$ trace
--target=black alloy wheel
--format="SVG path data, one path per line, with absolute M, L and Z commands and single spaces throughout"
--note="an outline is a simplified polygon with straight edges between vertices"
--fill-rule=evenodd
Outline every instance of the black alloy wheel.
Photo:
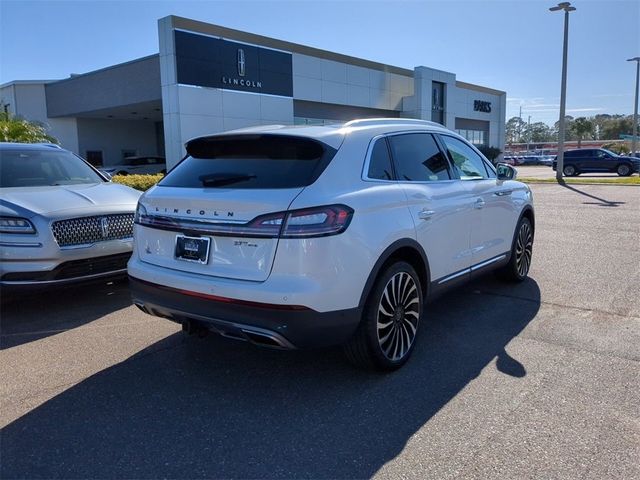
M 620 176 L 629 176 L 632 172 L 632 170 L 629 165 L 625 164 L 621 164 L 617 166 L 616 173 Z
M 361 323 L 354 335 L 344 346 L 346 356 L 355 365 L 363 368 L 379 370 L 394 370 L 406 363 L 414 348 L 423 307 L 423 294 L 420 280 L 414 268 L 407 262 L 399 261 L 390 265 L 378 278 L 366 302 Z
M 532 224 L 528 218 L 522 217 L 518 224 L 512 246 L 510 262 L 501 269 L 497 271 L 498 276 L 505 280 L 512 282 L 521 282 L 525 280 L 528 275 L 532 260 L 534 234 Z

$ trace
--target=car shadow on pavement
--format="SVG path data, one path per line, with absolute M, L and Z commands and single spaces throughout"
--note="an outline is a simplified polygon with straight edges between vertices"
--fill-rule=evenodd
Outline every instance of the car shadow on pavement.
M 352 368 L 343 359 L 339 349 L 292 352 L 272 351 L 212 336 L 202 339 L 173 334 L 124 361 L 80 382 L 7 426 L 2 432 L 1 478 L 368 478 L 401 453 L 410 437 L 494 361 L 502 374 L 517 378 L 526 376 L 526 367 L 506 353 L 505 347 L 536 316 L 540 305 L 540 291 L 536 282 L 530 279 L 516 286 L 504 286 L 490 276 L 476 280 L 467 287 L 444 296 L 428 307 L 417 347 L 407 366 L 392 374 L 369 373 Z
M 8 293 L 4 293 L 0 305 L 0 351 L 44 338 L 88 323 L 112 312 L 132 305 L 127 278 L 108 282 L 100 282 L 47 289 Z
M 583 204 L 589 205 L 593 205 L 609 207 L 617 207 L 621 205 L 625 205 L 627 203 L 625 202 L 610 201 L 594 195 L 588 193 L 564 182 L 558 182 L 561 186 L 579 194 L 590 198 L 596 200 L 596 202 L 583 202 Z

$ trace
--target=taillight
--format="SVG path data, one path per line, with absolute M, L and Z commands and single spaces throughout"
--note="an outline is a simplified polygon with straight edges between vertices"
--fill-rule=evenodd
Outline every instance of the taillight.
M 138 204 L 135 219 L 135 223 L 152 228 L 164 230 L 188 232 L 192 234 L 264 238 L 304 238 L 334 235 L 342 233 L 349 226 L 354 210 L 344 205 L 331 205 L 266 214 L 255 218 L 247 223 L 229 223 L 179 218 L 159 215 L 148 215 L 143 205 Z
M 287 212 L 286 221 L 280 237 L 287 238 L 314 237 L 334 235 L 341 233 L 347 228 L 351 220 L 353 213 L 352 209 L 343 205 L 331 205 L 291 211 Z
M 276 213 L 259 216 L 242 227 L 242 235 L 268 236 L 286 238 L 304 238 L 334 235 L 341 233 L 349 226 L 354 210 L 344 205 L 330 205 Z

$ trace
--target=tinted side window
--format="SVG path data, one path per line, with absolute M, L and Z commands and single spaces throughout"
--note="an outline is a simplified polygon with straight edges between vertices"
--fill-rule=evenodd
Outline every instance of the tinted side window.
M 576 155 L 577 151 L 568 151 L 564 152 L 564 157 L 567 158 L 571 158 L 576 157 Z
M 483 178 L 487 178 L 487 173 L 482 158 L 468 145 L 459 139 L 443 135 L 441 137 L 447 148 L 456 169 L 461 179 L 465 180 Z
M 371 179 L 388 180 L 393 180 L 393 173 L 388 149 L 386 139 L 382 138 L 376 141 L 372 149 L 367 177 Z
M 449 163 L 439 149 L 435 140 L 431 134 L 420 133 L 389 136 L 389 141 L 397 172 L 397 178 L 401 181 L 427 181 L 450 180 Z

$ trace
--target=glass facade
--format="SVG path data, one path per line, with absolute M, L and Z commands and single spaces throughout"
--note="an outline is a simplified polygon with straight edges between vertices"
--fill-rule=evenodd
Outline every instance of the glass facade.
M 481 130 L 461 129 L 456 129 L 456 133 L 457 133 L 466 139 L 471 143 L 475 145 L 487 145 L 487 137 L 486 132 Z

